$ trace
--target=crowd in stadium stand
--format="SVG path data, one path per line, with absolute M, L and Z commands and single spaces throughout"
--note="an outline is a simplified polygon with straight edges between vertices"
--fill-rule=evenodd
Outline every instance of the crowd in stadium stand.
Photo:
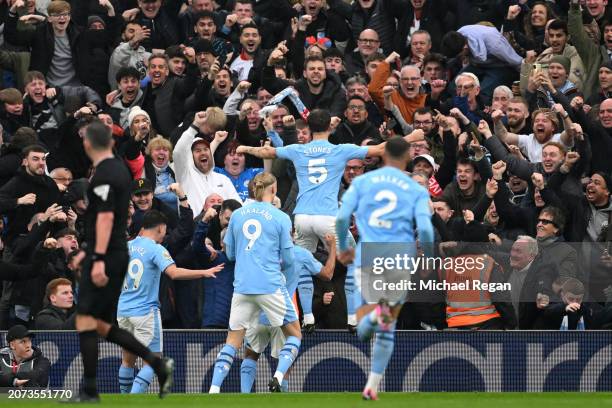
M 237 152 L 240 146 L 284 146 L 311 142 L 306 113 L 318 108 L 331 114 L 331 143 L 376 146 L 395 136 L 413 134 L 408 171 L 430 193 L 437 252 L 449 255 L 465 242 L 476 243 L 496 260 L 495 280 L 512 283 L 511 292 L 492 297 L 502 329 L 612 329 L 612 229 L 612 14 L 606 0 L 169 0 L 0 0 L 2 25 L 0 113 L 2 151 L 0 157 L 1 271 L 0 330 L 20 323 L 31 329 L 74 329 L 73 308 L 78 299 L 83 223 L 92 164 L 81 145 L 85 129 L 92 121 L 101 121 L 113 131 L 116 155 L 122 158 L 133 177 L 129 237 L 138 236 L 145 212 L 156 208 L 168 217 L 168 233 L 164 245 L 180 267 L 196 269 L 226 264 L 216 278 L 176 281 L 163 277 L 159 295 L 164 328 L 227 328 L 233 289 L 233 267 L 222 251 L 223 236 L 232 212 L 249 202 L 249 181 L 260 172 L 269 171 L 278 178 L 278 207 L 293 218 L 299 191 L 294 163 L 281 158 L 266 160 Z M 309 295 L 317 329 L 347 329 L 346 267 L 337 261 L 332 277 L 313 278 L 314 290 L 297 293 L 298 304 Z M 443 299 L 409 300 L 400 314 L 397 329 L 446 329 L 448 315 Z M 379 157 L 349 160 L 338 188 L 338 202 L 356 177 L 383 165 Z M 319 241 L 314 256 L 325 265 L 327 245 Z M 360 233 L 353 225 L 350 230 L 357 241 Z M 419 279 L 436 279 L 434 272 Z

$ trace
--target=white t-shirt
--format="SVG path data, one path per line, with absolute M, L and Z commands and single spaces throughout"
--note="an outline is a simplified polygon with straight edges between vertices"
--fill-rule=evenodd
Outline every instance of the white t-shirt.
M 518 135 L 518 146 L 527 159 L 533 163 L 537 163 L 542 161 L 542 149 L 544 145 L 540 143 L 533 134 L 526 135 Z M 553 135 L 553 136 L 549 141 L 557 142 L 565 145 L 561 140 L 561 135 L 562 134 L 558 133 Z M 571 146 L 565 146 L 569 148 L 573 146 Z

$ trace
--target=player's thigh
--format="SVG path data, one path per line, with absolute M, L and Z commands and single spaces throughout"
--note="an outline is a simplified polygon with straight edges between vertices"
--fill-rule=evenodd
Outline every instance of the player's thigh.
M 256 300 L 256 295 L 247 295 L 236 293 L 234 293 L 232 297 L 229 325 L 230 330 L 246 330 L 252 325 L 256 316 L 258 316 L 260 309 Z
M 152 352 L 159 353 L 163 353 L 163 334 L 160 311 L 156 309 L 153 309 L 146 315 L 134 322 L 135 328 L 135 336 L 141 343 L 149 348 Z
M 286 289 L 284 287 L 271 294 L 257 295 L 257 303 L 268 319 L 272 327 L 279 327 L 298 320 L 297 312 Z
M 271 353 L 271 357 L 278 359 L 281 351 L 284 346 L 286 341 L 286 337 L 284 333 L 282 328 L 278 327 L 268 327 L 270 339 Z
M 311 252 L 315 252 L 319 238 L 314 230 L 312 220 L 310 215 L 298 214 L 294 217 L 295 235 L 295 243 Z
M 247 329 L 245 337 L 246 344 L 248 348 L 255 352 L 259 354 L 263 353 L 263 352 L 270 343 L 271 339 L 271 331 L 272 327 L 261 324 L 255 324 Z

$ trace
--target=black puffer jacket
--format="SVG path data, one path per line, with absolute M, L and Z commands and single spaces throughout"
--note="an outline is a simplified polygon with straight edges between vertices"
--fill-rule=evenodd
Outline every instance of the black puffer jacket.
M 49 380 L 50 361 L 43 355 L 39 348 L 33 346 L 33 353 L 31 357 L 19 363 L 15 362 L 13 354 L 8 346 L 0 350 L 0 387 L 14 387 L 13 383 L 15 379 L 30 379 L 24 386 L 30 388 L 46 388 L 48 384 Z M 13 370 L 16 365 L 16 372 Z

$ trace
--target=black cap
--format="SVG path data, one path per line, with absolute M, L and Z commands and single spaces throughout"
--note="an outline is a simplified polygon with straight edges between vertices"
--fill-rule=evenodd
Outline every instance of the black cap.
M 26 327 L 22 325 L 15 325 L 9 329 L 7 333 L 6 338 L 7 343 L 17 339 L 22 339 L 28 337 L 32 338 L 35 335 L 32 333 L 30 333 Z
M 153 188 L 152 183 L 147 179 L 141 178 L 133 181 L 132 186 L 132 192 L 133 194 L 137 194 L 145 192 L 153 192 Z

